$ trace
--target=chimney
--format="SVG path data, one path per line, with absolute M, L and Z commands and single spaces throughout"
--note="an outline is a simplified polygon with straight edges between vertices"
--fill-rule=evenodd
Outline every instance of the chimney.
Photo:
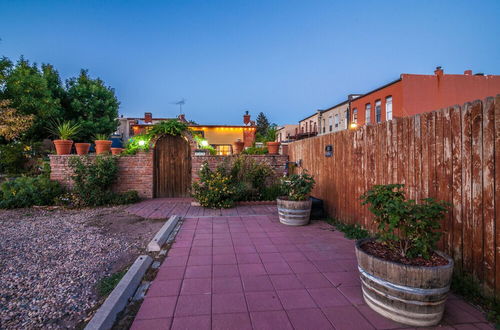
M 437 66 L 435 72 L 434 70 L 435 75 L 440 76 L 441 76 L 445 73 L 444 72 L 441 66 Z
M 187 123 L 187 121 L 185 117 L 185 114 L 181 114 L 178 116 L 178 120 L 182 122 Z
M 152 113 L 150 112 L 146 112 L 144 116 L 144 122 L 147 123 L 152 123 Z
M 250 116 L 248 111 L 245 111 L 245 113 L 243 117 L 243 121 L 245 125 L 249 125 L 250 123 Z
M 465 70 L 464 73 L 464 75 L 472 75 L 472 70 Z

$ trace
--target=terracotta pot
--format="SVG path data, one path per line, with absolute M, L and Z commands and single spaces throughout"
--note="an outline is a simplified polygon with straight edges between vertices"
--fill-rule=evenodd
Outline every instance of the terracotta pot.
M 362 285 L 363 297 L 368 306 L 380 314 L 397 322 L 413 326 L 432 326 L 438 324 L 442 318 L 450 286 L 454 263 L 450 257 L 440 252 L 436 252 L 449 261 L 447 265 L 427 267 L 407 265 L 383 259 L 370 255 L 362 249 L 362 245 L 370 240 L 366 239 L 357 241 L 355 248 Z
M 118 155 L 122 153 L 124 149 L 125 148 L 111 148 L 111 151 L 112 155 Z
M 54 140 L 53 142 L 55 146 L 57 155 L 66 155 L 71 153 L 71 149 L 73 144 L 73 141 L 71 140 Z
M 242 141 L 238 141 L 234 142 L 234 154 L 240 154 L 243 150 L 244 146 L 244 142 Z
M 76 151 L 78 155 L 84 155 L 88 154 L 90 146 L 90 143 L 75 143 L 75 145 Z
M 280 142 L 267 142 L 268 153 L 271 154 L 278 154 L 279 152 L 279 150 Z
M 95 146 L 96 154 L 100 154 L 109 153 L 111 148 L 112 141 L 106 140 L 96 140 L 95 142 Z

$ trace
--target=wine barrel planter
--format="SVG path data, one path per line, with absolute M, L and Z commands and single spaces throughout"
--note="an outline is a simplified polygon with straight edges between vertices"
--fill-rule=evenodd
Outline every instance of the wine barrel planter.
M 427 267 L 421 266 L 412 266 L 381 259 L 371 255 L 362 250 L 361 246 L 369 240 L 365 239 L 356 242 L 356 253 L 362 286 L 364 300 L 373 310 L 386 317 L 400 323 L 415 326 L 432 326 L 438 324 L 442 318 L 446 301 L 450 287 L 453 270 L 453 259 L 437 251 L 443 257 L 448 260 L 448 265 Z
M 312 203 L 311 200 L 303 201 L 293 201 L 281 198 L 277 198 L 277 205 L 280 222 L 287 225 L 296 226 L 300 226 L 309 224 Z

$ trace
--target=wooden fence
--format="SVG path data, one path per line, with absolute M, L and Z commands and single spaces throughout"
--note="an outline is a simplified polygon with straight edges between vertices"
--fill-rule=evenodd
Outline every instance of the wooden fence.
M 374 184 L 404 183 L 409 198 L 416 199 L 431 197 L 450 202 L 452 206 L 449 213 L 442 223 L 444 234 L 439 248 L 454 257 L 456 268 L 469 272 L 482 282 L 487 292 L 500 295 L 500 227 L 500 171 L 500 95 L 483 100 L 406 118 L 398 118 L 391 121 L 351 130 L 328 134 L 291 143 L 289 147 L 290 161 L 302 161 L 302 167 L 315 176 L 317 183 L 312 195 L 324 200 L 326 210 L 331 216 L 347 223 L 358 223 L 373 231 L 375 227 L 368 209 L 361 205 L 359 197 Z M 330 144 L 333 148 L 333 155 L 326 158 L 325 149 Z

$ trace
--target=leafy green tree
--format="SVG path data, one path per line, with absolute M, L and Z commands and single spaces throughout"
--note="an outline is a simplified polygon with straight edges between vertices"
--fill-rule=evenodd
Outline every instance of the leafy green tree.
M 68 79 L 66 83 L 66 88 L 68 107 L 64 118 L 79 122 L 81 125 L 79 139 L 83 141 L 91 141 L 96 134 L 105 134 L 109 135 L 115 131 L 118 125 L 118 116 L 119 102 L 113 89 L 105 85 L 101 79 L 92 79 L 88 74 L 88 70 L 81 70 L 80 75 L 75 78 Z
M 256 133 L 262 136 L 264 136 L 266 135 L 270 125 L 269 121 L 266 116 L 263 112 L 260 112 L 256 120 L 256 124 L 257 128 L 256 129 Z

